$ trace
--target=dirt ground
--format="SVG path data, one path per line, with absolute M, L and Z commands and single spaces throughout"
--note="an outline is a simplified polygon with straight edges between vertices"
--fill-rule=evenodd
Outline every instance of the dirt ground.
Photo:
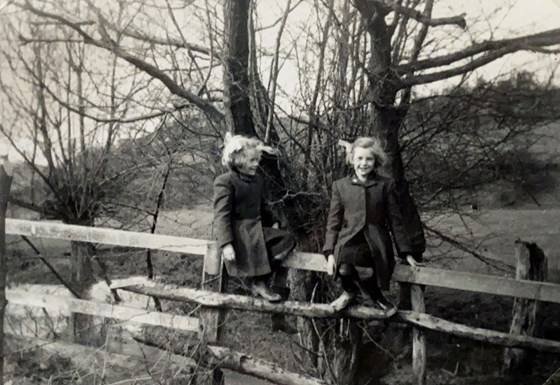
M 427 256 L 427 265 L 490 274 L 511 275 L 514 263 L 513 242 L 518 238 L 536 243 L 543 248 L 549 259 L 550 281 L 559 282 L 560 250 L 557 221 L 560 216 L 560 208 L 525 208 L 507 209 L 478 210 L 467 217 L 439 216 L 425 219 L 432 225 L 478 247 L 481 254 L 498 262 L 498 268 L 487 265 L 470 256 L 452 250 L 446 245 L 432 245 Z M 498 384 L 541 385 L 560 365 L 559 356 L 536 354 L 534 375 L 521 378 L 508 378 L 500 375 L 502 350 L 485 344 L 460 339 L 436 333 L 427 333 L 428 347 L 428 384 L 460 384 L 481 385 Z M 508 331 L 512 299 L 433 288 L 427 288 L 426 293 L 427 313 L 456 322 L 503 331 Z M 269 315 L 228 312 L 225 330 L 227 343 L 238 350 L 252 352 L 256 356 L 281 363 L 292 370 L 298 369 L 292 353 L 299 343 L 297 336 L 288 336 L 281 333 L 271 333 Z M 386 327 L 374 340 L 364 346 L 363 365 L 367 370 L 368 384 L 402 385 L 412 383 L 410 353 L 396 359 L 400 352 L 391 345 L 391 335 L 400 332 L 397 327 Z M 13 236 L 8 238 L 10 281 L 11 286 L 23 283 L 52 284 L 56 281 L 31 254 L 26 245 Z M 188 211 L 164 212 L 158 232 L 199 238 L 208 238 L 211 230 L 211 214 L 208 206 L 198 206 Z M 201 259 L 169 253 L 159 252 L 153 255 L 157 278 L 180 285 L 190 286 L 200 281 Z M 117 249 L 106 249 L 104 255 L 113 279 L 134 275 L 145 275 L 145 252 L 122 252 Z M 35 239 L 35 243 L 59 270 L 67 272 L 69 245 L 65 242 Z M 544 309 L 543 337 L 560 340 L 560 308 L 547 304 Z M 12 380 L 12 385 L 20 385 L 17 379 L 27 371 L 42 371 L 41 366 L 34 368 L 8 357 L 8 374 L 20 374 Z M 232 384 L 256 384 L 261 383 L 229 373 L 228 378 Z M 29 383 L 55 383 L 36 376 Z M 177 312 L 188 311 L 176 306 Z M 394 286 L 392 295 L 397 294 Z

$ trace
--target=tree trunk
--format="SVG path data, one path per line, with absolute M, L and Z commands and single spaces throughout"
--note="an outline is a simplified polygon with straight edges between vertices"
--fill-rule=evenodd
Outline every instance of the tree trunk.
M 226 109 L 226 119 L 227 125 L 234 134 L 241 134 L 249 136 L 256 136 L 255 126 L 253 120 L 249 96 L 250 86 L 248 69 L 249 65 L 249 31 L 248 26 L 250 7 L 250 0 L 226 0 L 224 6 L 225 39 L 224 96 L 224 102 Z
M 344 335 L 334 346 L 332 357 L 332 376 L 331 383 L 339 385 L 353 385 L 356 381 L 356 376 L 358 365 L 358 351 L 362 341 L 362 331 L 356 320 L 342 319 L 341 322 Z
M 318 368 L 319 337 L 316 332 L 313 324 L 313 320 L 302 317 L 298 317 L 297 322 L 297 326 L 299 333 L 300 344 L 303 348 L 298 350 L 299 359 L 304 367 L 311 369 L 312 368 Z M 290 275 L 291 289 L 291 296 L 294 301 L 309 302 L 317 279 L 316 275 L 312 272 L 301 270 L 292 270 Z
M 92 265 L 93 248 L 91 244 L 85 242 L 71 241 L 71 260 L 70 285 L 74 288 L 81 299 L 86 299 L 90 298 L 89 291 L 93 283 L 95 282 Z M 74 313 L 71 319 L 71 325 L 74 342 L 85 345 L 92 346 L 101 346 L 104 342 L 104 322 L 100 322 L 90 315 Z
M 7 206 L 12 181 L 12 177 L 7 172 L 3 165 L 0 162 L 0 385 L 2 385 L 4 376 L 3 370 L 4 364 L 4 316 L 7 303 L 5 289 L 6 291 L 7 263 L 6 258 L 5 235 L 5 222 Z
M 225 0 L 224 7 L 225 38 L 224 47 L 225 64 L 224 71 L 224 104 L 226 108 L 226 118 L 227 126 L 233 134 L 239 134 L 252 137 L 258 137 L 252 112 L 250 95 L 254 93 L 258 97 L 251 86 L 253 80 L 258 88 L 261 79 L 250 78 L 250 24 L 251 0 Z M 264 179 L 268 189 L 277 200 L 284 195 L 285 188 L 277 160 L 273 157 L 263 156 L 261 167 L 264 173 Z M 251 72 L 257 75 L 256 60 L 252 65 Z M 275 138 L 277 133 L 273 132 L 270 137 Z M 268 113 L 268 109 L 261 109 L 263 113 Z M 266 114 L 262 119 L 266 122 Z M 256 49 L 253 43 L 252 50 Z

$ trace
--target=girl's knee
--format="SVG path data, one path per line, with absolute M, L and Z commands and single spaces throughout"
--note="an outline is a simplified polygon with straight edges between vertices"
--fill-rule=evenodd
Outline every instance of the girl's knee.
M 342 276 L 350 276 L 354 275 L 356 271 L 354 266 L 352 264 L 346 263 L 341 263 L 338 268 L 338 273 Z
M 360 280 L 365 280 L 370 278 L 373 276 L 374 272 L 373 268 L 369 267 L 357 267 L 355 268 L 358 274 L 358 276 Z

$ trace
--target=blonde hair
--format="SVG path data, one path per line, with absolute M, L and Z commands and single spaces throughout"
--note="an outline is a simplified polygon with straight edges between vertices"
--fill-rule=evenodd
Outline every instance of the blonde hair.
M 370 149 L 375 159 L 374 171 L 376 174 L 388 176 L 388 172 L 385 169 L 388 163 L 388 157 L 385 151 L 384 151 L 382 143 L 380 139 L 375 137 L 359 137 L 352 143 L 339 140 L 339 145 L 344 146 L 346 150 L 346 162 L 351 165 L 353 165 L 353 160 L 355 149 L 358 148 Z
M 251 149 L 256 149 L 260 153 L 265 152 L 273 155 L 277 154 L 277 150 L 264 144 L 261 140 L 240 135 L 232 135 L 228 132 L 225 136 L 224 141 L 224 145 L 222 155 L 222 164 L 230 168 L 234 167 L 238 167 L 243 164 L 245 152 Z

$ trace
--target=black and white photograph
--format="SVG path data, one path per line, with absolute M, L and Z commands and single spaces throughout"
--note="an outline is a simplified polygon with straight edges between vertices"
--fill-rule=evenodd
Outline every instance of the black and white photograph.
M 560 385 L 560 0 L 0 0 L 0 385 Z

